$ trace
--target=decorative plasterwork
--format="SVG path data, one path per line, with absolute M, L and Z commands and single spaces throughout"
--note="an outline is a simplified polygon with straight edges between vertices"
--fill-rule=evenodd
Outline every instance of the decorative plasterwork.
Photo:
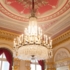
M 0 30 L 0 39 L 11 41 L 13 41 L 14 38 L 19 35 L 20 34 L 18 34 L 11 32 L 3 30 Z
M 58 50 L 57 51 L 54 55 L 54 61 L 55 65 L 53 66 L 58 67 L 65 66 L 70 64 L 70 54 L 68 50 L 64 48 L 61 48 Z
M 57 17 L 61 15 L 69 9 L 70 9 L 70 4 L 69 0 L 67 0 L 63 7 L 56 12 L 48 16 L 39 18 L 38 19 L 39 22 L 50 20 Z M 28 18 L 22 17 L 10 12 L 11 11 L 8 11 L 0 2 L 0 11 L 7 16 L 14 19 L 21 21 L 27 22 L 28 20 Z
M 70 64 L 70 60 L 62 62 L 58 63 L 54 63 L 56 64 L 53 66 L 58 67 L 69 66 Z
M 53 40 L 53 48 L 58 45 L 66 41 L 70 40 L 70 30 L 62 34 Z
M 60 61 L 64 59 L 66 59 L 70 58 L 70 54 L 67 49 L 63 48 L 61 48 L 58 50 L 57 51 L 54 56 L 54 60 L 55 62 Z
M 60 2 L 64 4 L 66 1 L 64 0 L 64 2 L 63 2 L 59 0 L 52 0 L 54 1 L 50 0 L 34 0 L 34 6 L 35 12 L 38 17 L 38 15 L 41 16 L 39 15 L 44 16 L 44 14 L 48 11 L 56 9 L 56 8 L 58 4 L 59 2 L 60 4 Z M 25 16 L 24 15 L 26 16 L 28 13 L 29 15 L 32 7 L 32 0 L 5 0 L 5 4 L 9 7 L 11 6 L 12 7 L 15 9 L 17 10 L 15 11 L 18 11 L 21 15 Z

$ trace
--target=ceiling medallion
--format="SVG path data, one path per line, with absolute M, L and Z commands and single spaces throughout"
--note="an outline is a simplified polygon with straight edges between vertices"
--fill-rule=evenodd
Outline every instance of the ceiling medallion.
M 53 13 L 54 14 L 46 15 L 48 16 L 38 18 L 38 22 L 42 22 L 51 20 L 56 18 L 60 16 L 67 11 L 70 7 L 70 5 L 68 0 L 66 0 L 66 1 L 63 6 L 59 9 L 57 9 L 59 10 Z M 13 19 L 20 21 L 28 22 L 28 18 L 25 17 L 20 15 L 17 15 L 11 12 L 6 8 L 5 9 L 6 5 L 4 8 L 4 6 L 1 2 L 0 5 L 0 11 L 7 16 Z M 7 2 L 12 0 L 6 0 Z M 14 2 L 11 2 L 12 5 Z M 48 1 L 49 1 L 50 0 L 48 0 Z M 15 1 L 15 3 L 16 3 L 16 2 Z M 12 10 L 11 9 L 11 11 L 12 11 Z M 61 11 L 62 11 L 62 12 L 61 13 Z M 18 19 L 18 17 L 19 17 L 19 18 Z
M 35 3 L 35 9 L 39 9 L 37 8 L 44 6 L 48 4 L 48 1 L 46 0 L 36 0 L 34 1 Z M 29 0 L 16 0 L 26 8 L 30 7 L 31 9 L 31 2 L 33 1 Z

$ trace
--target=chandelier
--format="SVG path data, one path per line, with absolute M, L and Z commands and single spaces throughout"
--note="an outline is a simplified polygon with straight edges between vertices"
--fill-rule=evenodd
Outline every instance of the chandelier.
M 34 7 L 34 0 L 32 0 L 32 9 L 31 16 L 29 21 L 29 25 L 26 29 L 25 27 L 24 34 L 22 34 L 14 39 L 14 57 L 24 60 L 33 60 L 31 59 L 42 60 L 47 59 L 51 57 L 52 57 L 52 42 L 51 38 L 46 35 L 42 33 L 42 29 L 41 28 L 37 26 L 37 17 L 36 19 L 35 14 L 34 10 L 35 12 Z

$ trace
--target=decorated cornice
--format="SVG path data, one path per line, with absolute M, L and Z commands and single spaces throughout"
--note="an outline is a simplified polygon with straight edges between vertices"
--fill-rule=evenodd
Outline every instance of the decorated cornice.
M 0 40 L 3 39 L 4 40 L 13 41 L 14 38 L 19 35 L 20 34 L 18 34 L 11 32 L 3 30 L 0 29 Z
M 70 30 L 68 30 L 68 31 L 62 34 L 53 40 L 53 48 L 58 45 L 69 40 L 70 40 Z

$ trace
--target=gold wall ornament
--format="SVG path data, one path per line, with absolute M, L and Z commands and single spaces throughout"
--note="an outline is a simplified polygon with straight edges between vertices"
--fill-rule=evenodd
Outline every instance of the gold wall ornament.
M 14 66 L 12 66 L 12 70 L 14 70 Z
M 46 63 L 47 68 L 45 69 L 48 70 L 56 70 L 55 64 L 53 60 L 51 63 L 50 59 L 51 60 L 50 58 L 49 62 Z
M 18 70 L 18 66 L 14 66 L 14 70 Z
M 20 68 L 20 60 L 18 59 L 13 58 L 13 64 L 14 70 L 19 70 Z
M 12 66 L 12 70 L 18 70 L 18 66 Z

